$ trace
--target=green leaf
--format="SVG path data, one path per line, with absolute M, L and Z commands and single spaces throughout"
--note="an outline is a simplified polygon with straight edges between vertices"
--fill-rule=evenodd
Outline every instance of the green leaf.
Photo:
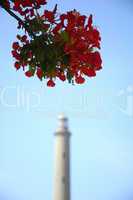
M 70 41 L 69 40 L 69 36 L 68 32 L 64 31 L 62 31 L 61 34 L 62 39 L 66 42 Z
M 69 59 L 70 61 L 69 55 L 64 55 L 63 58 L 63 62 L 65 65 L 69 65 Z
M 69 83 L 72 83 L 73 77 L 73 76 L 68 70 L 67 74 L 67 78 Z
M 35 73 L 35 67 L 31 66 L 29 66 L 29 71 L 31 71 L 34 76 Z

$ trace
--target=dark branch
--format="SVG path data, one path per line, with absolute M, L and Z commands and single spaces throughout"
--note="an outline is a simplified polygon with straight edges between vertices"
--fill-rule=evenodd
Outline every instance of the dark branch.
M 2 2 L 0 2 L 0 6 L 10 15 L 14 18 L 21 24 L 22 24 L 22 25 L 29 34 L 31 36 L 34 38 L 35 38 L 35 35 L 24 22 L 24 21 L 13 12 L 9 9 L 4 6 Z

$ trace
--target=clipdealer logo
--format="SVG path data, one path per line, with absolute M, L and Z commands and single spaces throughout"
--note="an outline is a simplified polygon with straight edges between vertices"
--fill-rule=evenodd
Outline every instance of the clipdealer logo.
M 32 92 L 30 89 L 30 92 L 27 90 L 22 86 L 6 86 L 4 87 L 0 87 L 0 106 L 1 106 L 8 109 L 15 108 L 13 109 L 21 108 L 25 109 L 28 113 L 29 112 L 33 109 L 38 107 L 40 105 L 41 101 L 41 97 L 40 93 L 33 90 Z M 12 99 L 14 100 L 11 100 Z
M 90 110 L 90 104 L 88 96 L 86 96 L 86 92 L 83 92 L 77 102 L 73 101 L 73 95 L 71 95 L 71 98 L 67 100 L 67 103 L 64 108 L 64 103 L 63 99 L 56 95 L 55 100 L 56 98 L 56 102 L 48 104 L 45 105 L 44 102 L 41 102 L 43 99 L 44 90 L 42 89 L 27 88 L 23 86 L 17 85 L 18 86 L 14 86 L 10 85 L 12 86 L 7 86 L 1 87 L 0 85 L 0 108 L 9 109 L 22 109 L 25 111 L 29 112 L 34 110 L 39 113 L 46 112 L 51 116 L 54 112 L 52 111 L 60 111 L 60 107 L 67 109 L 64 111 L 69 112 L 67 111 L 71 112 L 71 116 L 72 115 L 80 117 L 86 117 L 103 119 L 108 117 L 109 115 L 110 117 L 110 111 L 106 110 L 105 104 L 109 106 L 109 102 L 107 99 L 105 100 L 104 96 L 97 96 L 97 97 L 94 102 L 93 102 L 95 106 L 92 105 Z M 118 111 L 125 116 L 133 118 L 133 85 L 130 85 L 124 89 L 119 90 L 113 97 L 115 102 L 113 104 L 113 111 Z M 49 102 L 49 95 L 45 90 L 45 98 L 46 102 Z
M 117 104 L 117 107 L 121 113 L 122 113 L 129 117 L 133 117 L 133 86 L 129 85 L 127 88 L 123 89 L 122 89 L 118 92 L 117 96 L 120 100 L 119 107 Z

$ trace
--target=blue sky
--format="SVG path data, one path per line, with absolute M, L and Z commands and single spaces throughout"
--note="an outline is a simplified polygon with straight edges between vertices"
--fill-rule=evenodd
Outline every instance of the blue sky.
M 13 66 L 13 60 L 10 53 L 12 43 L 15 39 L 16 31 L 16 24 L 15 20 L 7 15 L 4 11 L 0 10 L 0 19 L 1 23 L 0 28 L 0 71 L 1 76 L 0 81 L 0 131 L 0 200 L 52 200 L 52 184 L 53 178 L 54 140 L 54 132 L 57 126 L 57 117 L 59 113 L 63 112 L 68 116 L 70 129 L 72 133 L 71 142 L 71 159 L 72 199 L 75 200 L 129 200 L 133 198 L 133 132 L 133 83 L 132 79 L 133 73 L 133 12 L 133 4 L 131 0 L 95 0 L 91 1 L 83 0 L 73 1 L 51 0 L 48 7 L 53 8 L 56 2 L 58 3 L 60 12 L 75 8 L 84 14 L 89 15 L 91 12 L 94 16 L 94 23 L 100 29 L 102 40 L 102 47 L 101 51 L 103 60 L 103 70 L 98 73 L 96 78 L 86 81 L 85 85 L 75 86 L 58 82 L 56 87 L 51 89 L 46 87 L 45 84 L 40 82 L 35 78 L 29 80 L 24 76 L 22 71 L 16 72 Z

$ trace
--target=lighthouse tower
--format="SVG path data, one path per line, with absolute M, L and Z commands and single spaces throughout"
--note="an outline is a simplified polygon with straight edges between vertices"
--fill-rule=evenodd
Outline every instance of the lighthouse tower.
M 59 122 L 58 127 L 55 133 L 55 159 L 54 178 L 54 187 L 53 200 L 70 200 L 70 135 L 71 135 L 68 129 L 68 121 L 66 117 L 62 114 L 58 116 Z

